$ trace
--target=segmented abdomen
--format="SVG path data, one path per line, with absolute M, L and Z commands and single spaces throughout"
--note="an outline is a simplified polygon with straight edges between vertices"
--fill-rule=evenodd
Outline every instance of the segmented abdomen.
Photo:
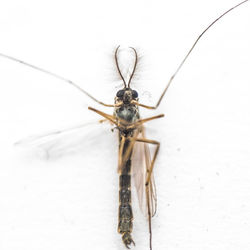
M 131 204 L 131 174 L 130 176 L 131 168 L 131 157 L 132 151 L 125 163 L 124 161 L 122 164 L 121 172 L 119 178 L 119 188 L 120 186 L 119 195 L 119 213 L 118 232 L 122 234 L 122 239 L 127 248 L 131 243 L 135 244 L 130 234 L 132 232 L 133 222 L 132 224 L 133 218 L 133 216 Z M 130 141 L 126 139 L 124 145 L 122 156 L 124 156 L 125 153 L 129 145 Z
M 120 182 L 119 201 L 120 202 L 119 209 L 119 221 L 118 230 L 120 233 L 131 232 L 132 230 L 132 220 L 133 218 L 131 204 L 131 189 L 130 191 L 131 181 L 130 182 L 131 177 L 130 174 L 121 174 L 120 177 Z

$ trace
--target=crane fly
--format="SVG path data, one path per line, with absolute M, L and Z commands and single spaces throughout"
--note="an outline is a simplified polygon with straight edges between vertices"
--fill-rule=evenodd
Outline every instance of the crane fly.
M 116 93 L 114 104 L 107 104 L 98 100 L 82 88 L 72 81 L 42 68 L 33 65 L 13 57 L 4 54 L 0 54 L 1 56 L 50 75 L 62 80 L 72 85 L 98 104 L 108 107 L 114 108 L 113 114 L 111 115 L 89 106 L 89 110 L 95 112 L 103 118 L 100 122 L 109 121 L 118 132 L 119 145 L 118 156 L 119 190 L 118 231 L 122 236 L 123 243 L 128 248 L 135 243 L 132 237 L 133 219 L 133 215 L 131 203 L 131 175 L 136 176 L 135 184 L 141 208 L 145 205 L 147 214 L 149 233 L 149 248 L 152 250 L 152 238 L 151 219 L 156 212 L 156 204 L 157 200 L 153 172 L 154 167 L 160 146 L 160 142 L 146 137 L 144 123 L 160 118 L 165 116 L 162 114 L 145 118 L 141 118 L 139 112 L 139 107 L 153 110 L 157 109 L 166 93 L 171 83 L 200 39 L 207 31 L 212 26 L 225 15 L 234 9 L 249 1 L 245 0 L 230 8 L 211 23 L 207 27 L 198 37 L 169 80 L 155 106 L 150 106 L 140 103 L 137 91 L 130 87 L 136 70 L 138 59 L 137 52 L 135 48 L 130 47 L 134 54 L 134 63 L 132 71 L 129 75 L 127 82 L 121 71 L 119 64 L 119 46 L 116 48 L 114 57 L 117 71 L 123 83 L 123 88 Z M 45 137 L 39 136 L 27 140 L 21 141 L 17 144 L 23 144 Z M 154 151 L 151 155 L 149 145 L 154 145 Z M 45 136 L 57 134 L 65 131 L 58 131 Z M 140 155 L 136 162 L 136 156 Z M 138 145 L 140 145 L 140 150 L 138 150 Z

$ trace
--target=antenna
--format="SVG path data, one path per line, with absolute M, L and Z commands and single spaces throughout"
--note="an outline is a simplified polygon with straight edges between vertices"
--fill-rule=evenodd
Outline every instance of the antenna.
M 116 48 L 115 53 L 115 59 L 116 67 L 121 78 L 124 84 L 125 89 L 126 87 L 126 83 L 124 78 L 122 74 L 119 66 L 118 57 L 117 56 L 120 45 Z
M 170 78 L 159 99 L 155 106 L 148 106 L 141 104 L 140 106 L 147 108 L 154 109 L 156 109 L 160 104 L 164 96 L 173 80 L 182 67 L 202 36 L 218 21 L 227 14 L 236 8 L 245 3 L 249 1 L 250 0 L 244 0 L 226 11 L 222 14 L 210 24 L 207 27 L 198 37 L 184 58 L 179 65 L 174 73 Z M 0 56 L 13 61 L 17 62 L 34 69 L 50 75 L 67 83 L 73 86 L 90 98 L 94 101 L 102 105 L 109 107 L 114 107 L 114 105 L 106 104 L 100 101 L 95 98 L 90 94 L 71 80 L 61 76 L 42 68 L 36 66 L 21 60 L 11 56 L 6 55 L 0 52 Z M 118 71 L 123 81 L 125 87 L 126 87 L 126 83 L 120 71 L 117 58 L 117 53 L 120 46 L 118 46 L 115 53 L 115 58 Z M 134 73 L 136 68 L 137 58 L 137 53 L 136 56 L 135 65 L 129 81 L 129 85 Z M 135 53 L 137 52 L 134 49 Z

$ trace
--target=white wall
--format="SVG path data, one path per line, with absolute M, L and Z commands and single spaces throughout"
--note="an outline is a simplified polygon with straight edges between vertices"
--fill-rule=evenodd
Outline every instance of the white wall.
M 148 137 L 161 141 L 161 150 L 156 164 L 155 173 L 158 195 L 158 212 L 153 221 L 153 249 L 190 250 L 249 250 L 250 210 L 250 80 L 249 72 L 250 16 L 250 2 L 228 14 L 204 36 L 171 86 L 158 111 L 143 112 L 144 116 L 165 112 L 165 118 L 148 124 Z M 13 147 L 13 143 L 26 136 L 69 127 L 100 118 L 86 109 L 89 105 L 111 113 L 110 109 L 101 107 L 64 82 L 0 57 L 0 198 L 0 250 L 40 250 L 125 249 L 117 232 L 118 185 L 117 168 L 117 137 L 108 129 L 91 126 L 58 139 L 51 150 L 51 156 L 48 160 L 45 153 Z M 142 57 L 133 87 L 137 89 L 144 103 L 154 104 L 168 80 L 200 32 L 214 19 L 237 2 L 232 0 L 191 1 L 110 1 L 41 1 L 13 1 L 0 3 L 0 52 L 13 56 L 71 79 L 99 99 L 111 104 L 120 83 L 114 70 L 113 53 L 116 46 L 134 46 Z M 135 223 L 133 235 L 137 249 L 148 249 L 147 225 L 133 199 Z

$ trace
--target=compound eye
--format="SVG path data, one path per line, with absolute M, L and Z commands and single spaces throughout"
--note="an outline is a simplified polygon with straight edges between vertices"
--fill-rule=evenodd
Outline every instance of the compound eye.
M 116 95 L 118 98 L 122 98 L 125 92 L 124 90 L 119 90 Z
M 133 90 L 132 91 L 132 98 L 134 99 L 138 97 L 138 95 L 137 91 Z

